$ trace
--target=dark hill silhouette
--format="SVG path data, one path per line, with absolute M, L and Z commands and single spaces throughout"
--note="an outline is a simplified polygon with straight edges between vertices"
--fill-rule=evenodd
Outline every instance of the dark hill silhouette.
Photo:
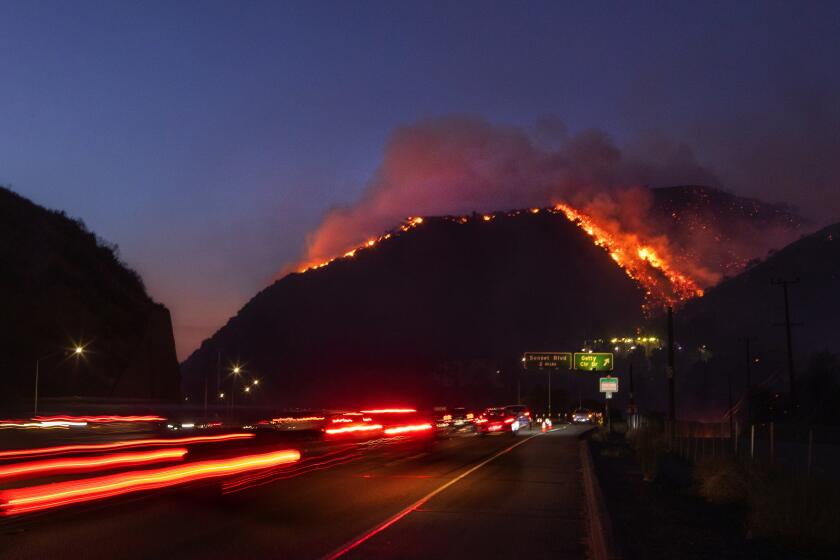
M 217 391 L 217 367 L 245 361 L 249 372 L 268 381 L 258 390 L 266 401 L 288 405 L 354 404 L 392 399 L 415 402 L 444 401 L 478 402 L 510 393 L 512 379 L 518 369 L 517 357 L 525 350 L 577 349 L 585 339 L 615 332 L 630 332 L 645 321 L 641 315 L 642 291 L 578 228 L 558 214 L 500 213 L 489 223 L 475 216 L 462 225 L 457 218 L 426 218 L 421 226 L 326 267 L 284 277 L 255 296 L 241 311 L 181 365 L 187 391 L 196 399 L 202 399 L 206 377 L 209 394 Z M 787 209 L 733 196 L 714 189 L 692 186 L 653 190 L 653 213 L 660 216 L 660 227 L 689 251 L 699 250 L 701 241 L 718 247 L 721 274 L 732 238 L 746 231 L 777 230 L 790 234 L 802 222 Z M 710 238 L 693 229 L 710 216 L 719 221 L 720 235 Z M 221 390 L 229 392 L 230 384 L 222 378 Z
M 214 392 L 218 352 L 224 363 L 238 359 L 247 362 L 247 369 L 267 381 L 261 388 L 275 402 L 288 405 L 339 405 L 387 399 L 429 403 L 432 393 L 439 397 L 445 392 L 478 400 L 498 389 L 506 373 L 515 369 L 521 351 L 578 347 L 585 335 L 610 329 L 631 328 L 641 321 L 642 291 L 582 231 L 561 215 L 523 213 L 517 216 L 500 216 L 487 223 L 478 217 L 462 224 L 453 218 L 427 218 L 421 227 L 321 269 L 288 275 L 262 291 L 181 366 L 190 394 L 203 395 L 204 376 L 209 374 L 210 390 Z
M 64 213 L 45 209 L 0 186 L 0 292 L 2 315 L 0 322 L 0 404 L 27 403 L 22 412 L 28 412 L 34 388 L 34 369 L 36 357 L 51 355 L 41 363 L 40 394 L 43 398 L 75 396 L 162 399 L 173 400 L 179 397 L 179 373 L 168 309 L 149 298 L 139 276 L 120 262 L 116 250 L 88 230 L 81 221 L 68 218 Z M 64 359 L 62 352 L 73 341 L 87 344 L 85 360 Z
M 808 224 L 789 207 L 781 204 L 771 204 L 755 199 L 736 196 L 714 188 L 702 186 L 677 186 L 652 189 L 653 205 L 651 216 L 656 223 L 656 230 L 682 249 L 684 259 L 699 262 L 723 276 L 733 276 L 741 272 L 749 259 L 755 256 L 764 257 L 769 250 L 783 247 L 798 236 Z
M 736 400 L 742 395 L 746 376 L 746 337 L 750 337 L 752 356 L 751 372 L 753 384 L 762 386 L 760 391 L 785 394 L 788 390 L 787 350 L 784 326 L 784 306 L 782 288 L 772 282 L 779 279 L 800 280 L 789 288 L 790 313 L 793 321 L 801 324 L 793 328 L 793 347 L 799 397 L 806 409 L 828 393 L 838 389 L 837 371 L 815 386 L 813 376 L 826 356 L 840 352 L 840 224 L 834 224 L 796 241 L 761 262 L 757 261 L 741 274 L 708 291 L 705 297 L 690 302 L 678 313 L 676 323 L 677 337 L 685 347 L 681 394 L 689 405 L 694 401 L 717 401 L 719 408 L 724 407 L 726 392 L 726 376 L 732 372 Z M 699 361 L 699 345 L 707 345 L 706 361 Z

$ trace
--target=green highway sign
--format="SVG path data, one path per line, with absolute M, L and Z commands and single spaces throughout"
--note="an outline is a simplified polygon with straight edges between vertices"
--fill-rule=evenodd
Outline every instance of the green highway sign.
M 613 353 L 602 353 L 589 352 L 585 353 L 574 353 L 574 369 L 588 371 L 612 371 L 614 366 Z
M 571 369 L 572 361 L 572 353 L 568 352 L 526 352 L 522 360 L 524 369 L 552 370 L 565 369 Z
M 599 380 L 599 392 L 612 393 L 618 392 L 618 377 L 600 377 Z

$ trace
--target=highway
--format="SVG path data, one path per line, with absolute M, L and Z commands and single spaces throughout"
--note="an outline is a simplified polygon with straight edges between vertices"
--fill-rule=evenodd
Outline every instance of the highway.
M 245 442 L 229 452 L 301 449 L 301 463 L 265 480 L 242 478 L 134 494 L 84 505 L 1 520 L 0 557 L 11 559 L 59 558 L 69 553 L 82 558 L 414 558 L 582 558 L 586 555 L 578 438 L 582 428 L 565 426 L 548 433 L 520 431 L 518 435 L 502 434 L 485 437 L 462 435 L 440 440 L 409 438 L 340 442 Z

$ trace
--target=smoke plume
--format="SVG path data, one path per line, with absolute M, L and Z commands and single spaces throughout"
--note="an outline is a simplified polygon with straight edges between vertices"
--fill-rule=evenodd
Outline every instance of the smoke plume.
M 707 267 L 698 257 L 707 236 L 714 237 L 714 232 L 698 232 L 690 238 L 692 251 L 676 250 L 651 214 L 652 196 L 646 186 L 684 184 L 720 185 L 715 173 L 697 163 L 689 147 L 658 139 L 643 150 L 623 151 L 607 134 L 594 129 L 571 135 L 558 118 L 543 117 L 530 128 L 494 124 L 477 117 L 459 116 L 432 119 L 396 129 L 386 147 L 383 161 L 358 204 L 331 210 L 316 231 L 308 237 L 305 255 L 296 270 L 337 257 L 403 222 L 408 216 L 454 215 L 566 204 L 597 219 L 599 225 L 617 239 L 630 239 L 655 251 L 659 258 L 668 258 L 671 266 L 703 287 L 716 283 L 722 274 L 717 263 Z

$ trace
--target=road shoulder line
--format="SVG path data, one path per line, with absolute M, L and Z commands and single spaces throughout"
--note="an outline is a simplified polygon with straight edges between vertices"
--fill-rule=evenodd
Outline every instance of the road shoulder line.
M 394 524 L 429 501 L 435 496 L 489 463 L 519 446 L 543 434 L 539 433 L 527 437 L 523 440 L 512 445 L 498 452 L 430 492 L 412 504 L 373 528 L 365 532 L 323 557 L 324 560 L 334 560 L 339 558 L 351 551 Z

